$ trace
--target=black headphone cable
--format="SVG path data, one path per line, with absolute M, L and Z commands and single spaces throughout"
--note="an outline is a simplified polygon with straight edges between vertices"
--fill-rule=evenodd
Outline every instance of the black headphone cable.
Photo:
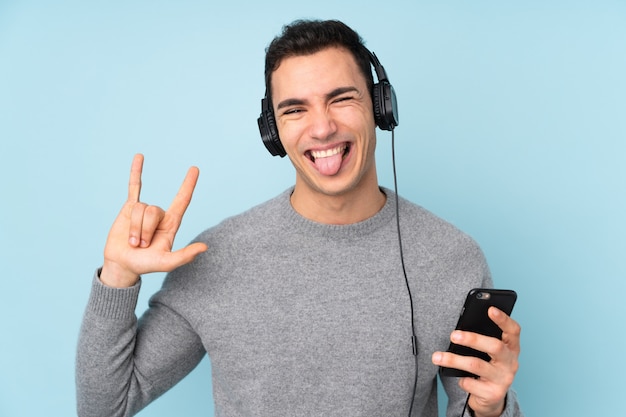
M 415 361 L 415 371 L 412 394 L 408 416 L 411 417 L 413 409 L 416 393 L 418 374 L 418 351 L 417 338 L 415 330 L 415 319 L 413 299 L 406 271 L 403 253 L 403 248 L 401 236 L 399 216 L 399 203 L 395 155 L 395 129 L 391 129 L 392 139 L 391 138 L 392 143 L 391 147 L 392 153 L 392 163 L 396 209 L 396 219 L 398 240 L 400 256 L 403 274 L 409 297 L 410 302 L 411 318 L 412 342 L 412 348 Z M 470 395 L 468 392 L 460 417 L 464 416 L 466 409 L 467 411 Z
M 418 351 L 417 338 L 415 330 L 415 317 L 413 299 L 404 261 L 399 214 L 399 201 L 395 156 L 395 129 L 391 128 L 392 142 L 392 164 L 394 185 L 395 197 L 396 219 L 398 240 L 400 257 L 403 274 L 409 297 L 411 314 L 412 350 L 415 360 L 415 372 L 410 406 L 408 415 L 411 416 L 414 404 L 417 386 L 418 372 Z

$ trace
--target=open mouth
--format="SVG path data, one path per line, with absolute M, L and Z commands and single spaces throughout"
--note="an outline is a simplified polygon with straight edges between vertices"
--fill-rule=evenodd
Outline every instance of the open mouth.
M 310 159 L 320 174 L 327 176 L 334 176 L 340 172 L 344 158 L 349 154 L 351 146 L 347 142 L 339 145 L 333 148 L 322 150 L 310 150 L 305 153 L 308 159 Z
M 318 151 L 314 151 L 310 150 L 305 153 L 308 158 L 315 164 L 318 159 L 334 157 L 337 158 L 339 154 L 342 159 L 348 154 L 350 150 L 350 146 L 347 142 L 337 147 L 325 150 Z

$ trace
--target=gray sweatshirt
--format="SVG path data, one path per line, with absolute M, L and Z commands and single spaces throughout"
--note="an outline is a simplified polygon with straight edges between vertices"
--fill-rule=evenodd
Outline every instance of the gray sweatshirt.
M 416 364 L 412 353 L 410 302 L 401 267 L 395 218 L 395 196 L 391 190 L 383 190 L 389 198 L 381 211 L 365 221 L 349 225 L 327 225 L 309 221 L 295 212 L 289 203 L 290 190 L 265 203 L 226 220 L 197 237 L 210 248 L 193 262 L 168 274 L 161 290 L 151 298 L 150 307 L 138 321 L 134 312 L 140 284 L 128 289 L 112 289 L 101 284 L 96 275 L 81 328 L 76 368 L 78 415 L 83 416 L 129 416 L 138 412 L 189 373 L 208 352 L 210 356 L 216 416 L 408 416 Z M 400 214 L 406 269 L 413 297 L 418 345 L 418 381 L 413 416 L 437 417 L 437 369 L 429 359 L 434 351 L 446 349 L 467 291 L 475 287 L 490 287 L 492 283 L 482 251 L 470 237 L 420 207 L 400 199 Z M 444 378 L 443 383 L 449 397 L 448 416 L 459 416 L 466 396 L 459 388 L 455 379 Z M 509 391 L 504 416 L 521 416 L 514 391 Z

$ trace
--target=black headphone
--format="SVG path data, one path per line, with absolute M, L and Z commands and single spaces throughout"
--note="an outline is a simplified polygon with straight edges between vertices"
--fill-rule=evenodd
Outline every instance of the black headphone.
M 373 52 L 367 50 L 370 57 L 370 61 L 374 68 L 378 81 L 373 87 L 373 95 L 372 99 L 373 103 L 374 118 L 377 126 L 383 130 L 391 131 L 397 126 L 399 121 L 396 95 L 392 85 L 390 83 L 383 66 Z M 279 137 L 276 125 L 274 113 L 266 92 L 266 96 L 262 99 L 261 106 L 262 106 L 261 113 L 257 121 L 262 140 L 268 151 L 274 156 L 284 157 L 286 153 Z

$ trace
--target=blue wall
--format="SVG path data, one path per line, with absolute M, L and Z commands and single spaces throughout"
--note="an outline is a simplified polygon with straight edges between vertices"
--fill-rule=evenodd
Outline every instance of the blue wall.
M 3 271 L 0 308 L 0 416 L 74 415 L 73 360 L 78 329 L 94 269 L 100 264 L 106 233 L 125 197 L 128 168 L 134 152 L 146 153 L 143 199 L 166 207 L 190 164 L 198 165 L 202 171 L 195 198 L 179 234 L 178 245 L 183 245 L 201 230 L 274 195 L 292 183 L 293 173 L 288 161 L 270 158 L 257 135 L 256 119 L 263 90 L 263 49 L 284 23 L 300 17 L 340 18 L 358 30 L 384 63 L 399 96 L 401 123 L 396 132 L 400 192 L 471 233 L 484 248 L 498 286 L 517 289 L 520 298 L 513 316 L 523 325 L 521 367 L 515 385 L 527 415 L 612 416 L 622 409 L 626 310 L 622 297 L 625 291 L 626 179 L 626 4 L 621 1 L 386 1 L 355 1 L 343 6 L 338 0 L 246 2 L 145 1 L 88 3 L 68 0 L 49 2 L 0 0 L 0 265 Z M 141 416 L 212 416 L 209 361 L 204 361 L 188 378 L 144 411 Z M 388 133 L 380 133 L 378 156 L 381 183 L 392 186 Z M 141 311 L 163 276 L 146 277 L 139 307 Z

